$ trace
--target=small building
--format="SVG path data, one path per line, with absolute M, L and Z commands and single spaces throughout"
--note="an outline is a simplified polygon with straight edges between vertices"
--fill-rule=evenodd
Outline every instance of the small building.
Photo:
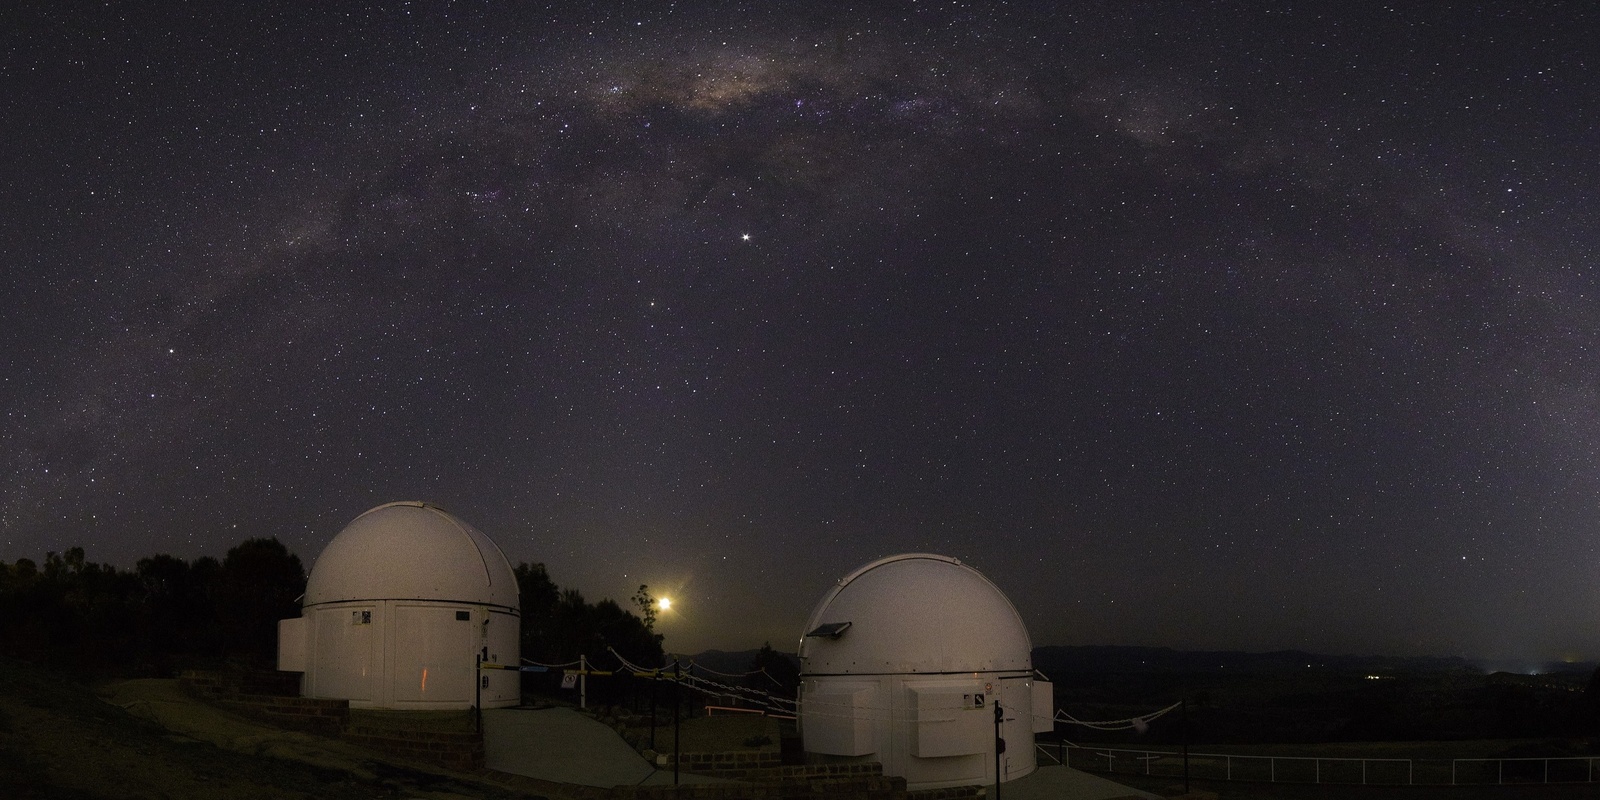
M 1053 730 L 1054 705 L 1051 684 L 1035 675 L 1031 663 L 1031 641 L 1021 618 L 1005 595 L 983 575 L 953 558 L 927 554 L 903 554 L 877 560 L 850 573 L 829 590 L 812 613 L 799 646 L 801 677 L 799 724 L 803 745 L 813 762 L 881 762 L 885 774 L 904 777 L 910 790 L 995 783 L 997 749 L 1001 782 L 1023 777 L 1036 769 L 1034 734 Z
M 324 549 L 311 569 L 300 617 L 279 621 L 278 670 L 302 672 L 301 692 L 304 697 L 348 699 L 352 708 L 405 709 L 459 709 L 515 705 L 520 699 L 519 672 L 478 668 L 478 661 L 509 665 L 520 664 L 519 589 L 513 569 L 501 550 L 485 535 L 443 509 L 420 502 L 394 502 L 367 511 L 348 524 Z

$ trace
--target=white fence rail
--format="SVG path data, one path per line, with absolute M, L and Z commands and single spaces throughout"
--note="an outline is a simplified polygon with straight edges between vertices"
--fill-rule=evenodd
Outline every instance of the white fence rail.
M 1190 778 L 1208 780 L 1290 783 L 1388 785 L 1487 785 L 1589 783 L 1600 782 L 1600 757 L 1410 759 L 1394 758 L 1349 758 L 1248 755 L 1190 752 L 1186 757 L 1179 751 L 1089 747 L 1064 743 L 1055 745 L 1039 744 L 1037 749 L 1047 760 L 1087 771 L 1177 777 L 1184 776 L 1185 760 Z

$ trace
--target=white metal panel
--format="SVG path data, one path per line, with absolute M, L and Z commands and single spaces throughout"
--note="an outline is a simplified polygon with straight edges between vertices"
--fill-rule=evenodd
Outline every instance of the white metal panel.
M 911 693 L 916 733 L 911 737 L 910 755 L 921 758 L 930 758 L 990 753 L 993 736 L 993 722 L 992 707 L 983 693 L 983 685 L 974 682 L 964 685 L 908 686 Z
M 1053 732 L 1054 728 L 1055 709 L 1053 693 L 1053 683 L 1048 681 L 1034 679 L 1032 683 L 1032 732 L 1037 733 Z
M 1002 717 L 998 733 L 1005 743 L 1001 759 L 1001 781 L 1007 781 L 1017 779 L 1033 772 L 1037 766 L 1035 746 L 1033 708 L 1035 694 L 1033 689 L 1034 681 L 1032 675 L 1004 676 L 998 683 L 999 694 L 997 699 L 1001 703 Z
M 394 613 L 393 646 L 393 681 L 394 699 L 397 703 L 459 706 L 470 705 L 474 698 L 473 682 L 477 668 L 476 628 L 469 609 L 453 606 L 397 604 Z M 467 620 L 457 619 L 458 612 L 467 615 Z
M 310 628 L 308 619 L 304 617 L 278 620 L 278 648 L 276 669 L 280 671 L 293 672 L 304 672 L 308 663 L 309 637 Z
M 808 683 L 802 694 L 800 706 L 800 722 L 805 749 L 810 752 L 828 755 L 851 756 L 867 755 L 877 751 L 874 734 L 873 717 L 883 715 L 874 713 L 874 701 L 878 694 L 873 688 L 854 683 L 841 683 L 834 681 L 814 681 Z
M 517 615 L 493 609 L 487 615 L 487 625 L 483 626 L 487 644 L 489 664 L 520 664 L 520 620 Z M 485 670 L 480 679 L 487 677 L 487 684 L 482 696 L 483 706 L 487 708 L 515 705 L 521 702 L 521 674 L 515 670 Z
M 383 621 L 372 606 L 336 606 L 315 611 L 313 617 L 314 634 L 310 668 L 307 672 L 307 687 L 309 696 L 364 701 L 373 701 L 377 670 L 373 662 L 374 630 Z

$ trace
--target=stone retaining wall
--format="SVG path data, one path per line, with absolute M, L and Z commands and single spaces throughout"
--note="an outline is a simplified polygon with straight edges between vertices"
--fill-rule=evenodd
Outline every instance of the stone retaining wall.
M 625 786 L 609 788 L 557 784 L 532 778 L 482 769 L 478 774 L 496 783 L 518 791 L 574 800 L 817 800 L 821 798 L 845 800 L 908 800 L 904 778 L 883 776 L 879 763 L 865 764 L 788 766 L 763 769 L 761 775 L 745 776 L 746 783 Z

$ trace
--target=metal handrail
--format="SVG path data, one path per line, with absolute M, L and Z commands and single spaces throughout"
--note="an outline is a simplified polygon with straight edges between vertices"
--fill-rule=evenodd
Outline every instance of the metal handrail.
M 1470 785 L 1600 783 L 1600 756 L 1430 759 L 1252 755 L 1192 752 L 1187 755 L 1191 762 L 1200 762 L 1201 768 L 1221 766 L 1221 775 L 1206 775 L 1211 780 L 1287 783 L 1396 785 Z M 1053 748 L 1040 744 L 1037 749 L 1053 760 L 1071 766 L 1073 750 L 1091 757 L 1081 759 L 1077 767 L 1115 773 L 1118 760 L 1127 759 L 1143 762 L 1133 771 L 1154 775 L 1157 762 L 1181 757 L 1178 751 L 1096 747 L 1062 743 Z M 1506 768 L 1508 763 L 1537 763 L 1542 767 L 1537 778 L 1507 781 Z M 1474 763 L 1495 765 L 1494 779 L 1481 781 L 1463 780 L 1461 766 Z M 1267 762 L 1266 776 L 1238 777 L 1234 765 L 1257 764 Z M 1278 768 L 1280 762 L 1311 763 L 1310 780 L 1292 774 L 1307 775 L 1303 770 L 1285 776 Z M 1571 777 L 1551 779 L 1551 766 L 1583 763 L 1582 777 L 1576 777 L 1577 770 L 1568 771 Z M 1325 766 L 1360 766 L 1359 778 L 1334 778 L 1328 773 L 1351 774 L 1337 769 L 1325 770 Z M 1392 765 L 1394 769 L 1384 770 L 1375 775 L 1368 765 Z M 1419 765 L 1428 773 L 1421 781 L 1418 775 Z M 1400 765 L 1404 765 L 1404 780 L 1398 778 Z M 1446 763 L 1449 767 L 1448 780 L 1443 776 Z M 1437 780 L 1426 779 L 1433 774 L 1439 775 Z

